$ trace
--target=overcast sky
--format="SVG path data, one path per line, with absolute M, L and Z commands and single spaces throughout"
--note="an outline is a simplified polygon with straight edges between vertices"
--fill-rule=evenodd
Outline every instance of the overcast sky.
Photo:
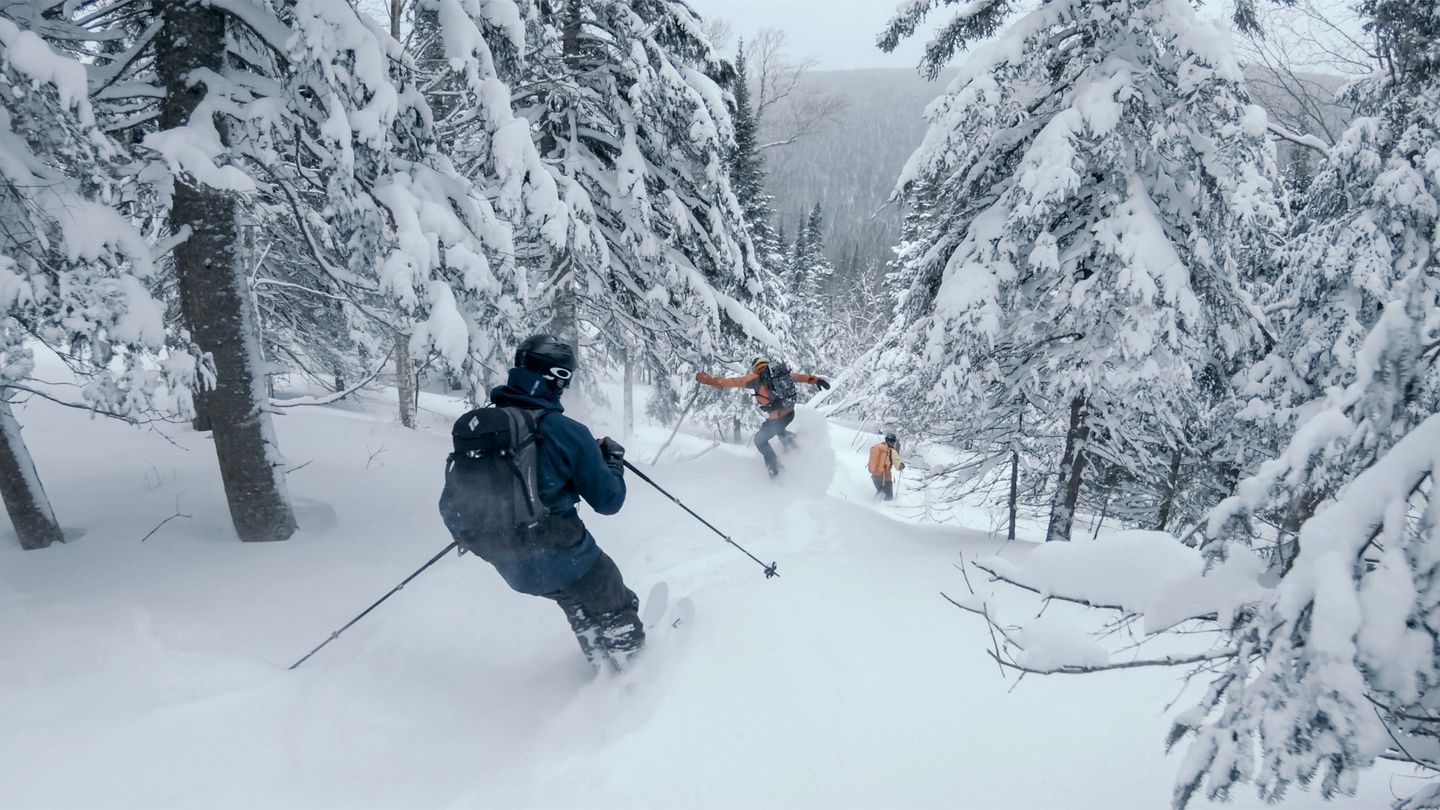
M 815 57 L 819 69 L 868 68 L 875 67 L 915 68 L 923 50 L 924 38 L 917 35 L 892 54 L 885 54 L 875 47 L 875 38 L 895 10 L 898 0 L 689 0 L 692 7 L 705 18 L 723 18 L 731 24 L 736 36 L 748 36 L 762 28 L 775 28 L 786 32 L 790 58 Z M 733 37 L 724 50 L 733 50 L 735 43 Z M 948 17 L 942 12 L 940 19 Z
M 875 47 L 875 38 L 893 13 L 900 0 L 689 0 L 692 7 L 705 18 L 722 18 L 730 23 L 736 36 L 748 36 L 762 28 L 774 28 L 786 32 L 790 59 L 813 57 L 818 60 L 817 68 L 827 70 L 853 68 L 891 67 L 912 69 L 918 64 L 928 33 L 936 21 L 948 21 L 955 13 L 955 6 L 944 6 L 930 18 L 931 27 L 924 27 L 892 54 L 885 54 Z M 1220 17 L 1228 4 L 1223 0 L 1208 0 L 1202 4 L 1201 18 L 1214 19 Z M 1320 6 L 1344 6 L 1350 0 L 1321 0 Z M 734 37 L 722 50 L 734 51 Z

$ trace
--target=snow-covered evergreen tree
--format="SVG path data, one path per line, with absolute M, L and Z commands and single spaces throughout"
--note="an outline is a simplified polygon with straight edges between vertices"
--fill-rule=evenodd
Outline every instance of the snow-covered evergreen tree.
M 959 433 L 984 435 L 995 426 L 1029 422 L 1066 437 L 1055 471 L 1049 537 L 1068 538 L 1088 459 L 1100 452 L 1138 477 L 1162 475 L 1194 412 L 1198 380 L 1218 376 L 1256 343 L 1261 329 L 1241 282 L 1242 258 L 1251 244 L 1264 244 L 1279 220 L 1275 169 L 1263 111 L 1249 103 L 1240 70 L 1221 31 L 1199 21 L 1189 5 L 1165 2 L 1077 2 L 1054 0 L 1022 16 L 996 41 L 976 47 L 947 92 L 927 110 L 932 127 L 900 178 L 899 193 L 927 187 L 927 218 L 905 248 L 907 281 L 892 330 L 866 367 L 878 396 L 871 409 L 890 412 L 901 401 L 913 426 L 948 417 Z M 930 41 L 923 68 L 935 73 L 957 48 L 995 32 L 1010 12 L 1009 2 L 973 3 Z M 936 2 L 907 3 L 881 38 L 889 47 L 908 34 Z
M 1228 628 L 1226 645 L 1236 654 L 1214 680 L 1205 700 L 1177 724 L 1176 737 L 1194 733 L 1176 803 L 1198 793 L 1221 796 L 1237 781 L 1254 781 L 1266 796 L 1280 796 L 1291 783 L 1318 780 L 1324 796 L 1352 790 L 1359 773 L 1380 758 L 1394 758 L 1439 772 L 1440 662 L 1440 509 L 1434 497 L 1440 464 L 1440 189 L 1440 8 L 1427 0 L 1371 0 L 1360 7 L 1380 49 L 1382 69 L 1357 92 L 1370 103 L 1333 149 L 1306 199 L 1295 237 L 1280 257 L 1283 273 L 1276 294 L 1286 312 L 1275 351 L 1256 367 L 1253 409 L 1291 440 L 1211 514 L 1204 548 L 1216 559 L 1268 550 L 1278 539 L 1255 516 L 1276 515 L 1281 530 L 1297 532 L 1293 542 L 1266 556 L 1283 578 Z M 1433 783 L 1400 805 L 1419 808 L 1440 805 L 1440 788 Z
M 35 22 L 39 4 L 12 3 L 0 9 L 0 223 L 0 382 L 0 491 L 22 546 L 39 549 L 63 538 L 9 403 L 20 395 L 39 396 L 135 422 L 159 414 L 185 415 L 191 407 L 190 392 L 201 369 L 188 351 L 164 352 L 167 338 L 162 309 L 147 288 L 158 280 L 150 245 L 132 223 L 133 191 L 123 180 L 124 150 L 100 130 L 90 103 L 85 65 L 53 50 L 38 34 L 21 26 Z M 80 398 L 65 398 L 33 379 L 35 349 L 42 346 L 63 356 L 84 382 Z
M 733 115 L 734 144 L 729 153 L 728 161 L 732 187 L 743 212 L 760 266 L 772 274 L 780 272 L 784 262 L 784 245 L 779 239 L 773 225 L 772 196 L 767 193 L 765 182 L 767 174 L 759 140 L 759 123 L 751 96 L 751 80 L 746 59 L 745 45 L 742 39 L 737 47 L 730 87 L 734 98 Z
M 788 286 L 793 330 L 793 343 L 802 361 L 811 367 L 822 367 L 816 364 L 831 362 L 826 349 L 835 335 L 834 314 L 830 311 L 831 285 L 835 269 L 825 253 L 824 234 L 824 217 L 821 204 L 817 202 L 807 215 L 802 218 L 782 277 Z
M 71 10 L 75 26 L 96 40 L 126 43 L 120 57 L 97 61 L 94 72 L 113 81 L 95 95 L 107 127 L 147 146 L 159 159 L 145 175 L 170 198 L 186 197 L 170 207 L 168 225 L 175 235 L 180 302 L 192 331 L 221 328 L 200 341 L 216 358 L 217 389 L 202 393 L 202 411 L 216 431 L 255 434 L 244 441 L 217 440 L 217 450 L 246 459 L 244 481 L 226 481 L 237 523 L 253 518 L 264 525 L 241 535 L 288 536 L 278 454 L 267 424 L 263 376 L 269 368 L 257 339 L 251 288 L 283 292 L 302 305 L 319 307 L 329 330 L 346 333 L 375 362 L 391 352 L 391 335 L 405 336 L 395 353 L 402 368 L 429 359 L 479 389 L 489 369 L 504 368 L 523 309 L 525 282 L 516 269 L 512 230 L 495 211 L 490 199 L 503 200 L 524 221 L 543 230 L 554 205 L 529 205 L 528 195 L 544 198 L 545 184 L 522 181 L 524 150 L 505 146 L 475 159 L 476 173 L 492 172 L 481 191 L 438 148 L 427 98 L 417 84 L 415 64 L 385 29 L 349 5 L 321 0 L 224 0 L 201 6 L 180 3 L 124 12 L 120 0 L 99 0 Z M 424 5 L 454 23 L 445 29 L 455 64 L 479 91 L 483 122 L 473 137 L 525 142 L 526 124 L 506 115 L 508 93 L 483 57 L 487 34 L 515 45 L 519 30 L 505 22 L 507 3 L 437 2 Z M 269 491 L 267 508 L 243 508 L 235 493 Z M 510 34 L 461 26 L 479 16 Z M 213 398 L 232 403 L 223 419 L 209 411 Z M 234 268 L 234 276 L 208 272 L 219 263 Z
M 734 138 L 728 98 L 714 78 L 722 68 L 689 7 L 675 0 L 569 0 L 541 4 L 532 34 L 524 91 L 516 104 L 538 129 L 541 155 L 567 197 L 578 194 L 590 204 L 599 238 L 573 243 L 552 259 L 552 331 L 577 335 L 592 328 L 613 348 L 629 344 L 635 359 L 650 367 L 672 369 L 679 360 L 703 361 L 738 352 L 732 347 L 753 338 L 768 340 L 771 333 L 751 307 L 762 288 L 761 270 L 747 233 L 744 212 L 732 188 L 727 165 Z
M 1150 664 L 1199 663 L 1209 686 L 1199 703 L 1176 719 L 1169 743 L 1188 744 L 1174 797 L 1178 808 L 1200 795 L 1223 800 L 1241 783 L 1254 783 L 1263 799 L 1280 800 L 1294 784 L 1315 784 L 1324 798 L 1355 791 L 1360 774 L 1384 758 L 1406 763 L 1433 777 L 1395 803 L 1400 808 L 1440 807 L 1440 641 L 1440 511 L 1435 496 L 1440 464 L 1440 135 L 1440 9 L 1428 0 L 1375 0 L 1360 5 L 1382 57 L 1378 72 L 1354 91 L 1368 106 L 1338 141 L 1302 203 L 1294 232 L 1278 256 L 1279 270 L 1270 305 L 1278 314 L 1274 349 L 1248 374 L 1251 436 L 1279 442 L 1281 450 L 1243 479 L 1198 533 L 1208 566 L 1202 581 L 1120 609 L 1132 617 L 1142 610 L 1151 632 L 1195 621 L 1219 634 L 1208 650 L 1144 662 Z M 1087 672 L 1112 666 L 1094 661 L 1058 664 L 1052 657 L 1041 671 Z M 1068 598 L 1090 597 L 1078 585 Z M 1023 584 L 1027 575 L 1020 571 L 1006 575 Z

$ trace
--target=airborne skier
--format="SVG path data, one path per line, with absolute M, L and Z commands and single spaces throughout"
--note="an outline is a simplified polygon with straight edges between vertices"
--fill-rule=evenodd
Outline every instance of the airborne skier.
M 794 384 L 798 382 L 817 386 L 822 390 L 829 390 L 830 384 L 826 379 L 813 375 L 790 371 L 784 363 L 777 361 L 773 366 L 767 358 L 757 357 L 752 361 L 750 374 L 742 377 L 717 377 L 703 372 L 697 373 L 696 380 L 702 384 L 721 389 L 746 388 L 753 392 L 758 407 L 767 414 L 767 420 L 757 432 L 753 441 L 764 460 L 767 470 L 772 478 L 778 475 L 781 468 L 775 453 L 768 443 L 777 436 L 785 447 L 792 447 L 793 439 L 786 429 L 794 419 L 796 391 Z

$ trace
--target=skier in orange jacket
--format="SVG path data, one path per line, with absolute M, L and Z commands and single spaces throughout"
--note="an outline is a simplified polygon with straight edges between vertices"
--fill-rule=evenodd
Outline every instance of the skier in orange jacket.
M 697 373 L 696 380 L 702 384 L 721 389 L 747 388 L 753 392 L 758 407 L 767 413 L 767 420 L 757 432 L 754 438 L 754 443 L 764 459 L 767 470 L 772 478 L 780 472 L 780 466 L 775 454 L 769 443 L 772 438 L 779 437 L 782 444 L 788 448 L 793 445 L 793 439 L 786 430 L 794 418 L 794 402 L 773 393 L 772 388 L 787 387 L 793 390 L 793 386 L 776 385 L 771 379 L 769 359 L 758 357 L 753 360 L 751 373 L 742 377 L 717 377 L 703 372 Z M 813 385 L 827 391 L 831 385 L 826 379 L 813 375 L 790 371 L 787 378 L 795 382 Z
M 883 494 L 885 501 L 894 499 L 892 470 L 905 470 L 905 465 L 899 454 L 897 436 L 893 433 L 886 433 L 883 442 L 878 443 L 871 448 L 868 467 L 877 495 Z

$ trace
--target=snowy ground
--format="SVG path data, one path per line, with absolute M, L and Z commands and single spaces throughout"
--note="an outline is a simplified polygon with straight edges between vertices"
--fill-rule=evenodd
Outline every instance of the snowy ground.
M 411 433 L 392 424 L 388 399 L 292 411 L 276 420 L 302 530 L 290 543 L 246 546 L 232 537 L 208 438 L 178 427 L 134 429 L 35 401 L 18 412 L 59 518 L 79 539 L 41 552 L 21 552 L 11 536 L 0 544 L 0 807 L 1032 807 L 1159 808 L 1167 806 L 1178 756 L 1164 756 L 1165 705 L 1181 691 L 1177 672 L 1134 671 L 1084 678 L 1028 678 L 1014 690 L 985 655 L 987 629 L 939 597 L 963 587 L 955 562 L 999 547 L 987 533 L 906 521 L 923 495 L 903 492 L 900 508 L 872 501 L 863 456 L 871 440 L 808 415 L 797 424 L 805 444 L 778 485 L 765 479 L 753 450 L 683 436 L 653 472 L 658 481 L 767 562 L 777 560 L 781 578 L 767 581 L 756 566 L 635 478 L 622 515 L 587 521 L 642 598 L 657 581 L 694 600 L 698 616 L 688 632 L 660 636 L 642 665 L 622 679 L 592 677 L 555 605 L 511 593 L 487 566 L 471 557 L 448 557 L 297 671 L 285 667 L 450 542 L 435 509 L 456 401 L 426 395 L 427 430 Z M 1390 801 L 1390 777 L 1375 774 L 1357 797 L 1330 807 L 1379 807 Z M 647 426 L 630 443 L 632 461 L 648 463 L 668 431 Z M 591 414 L 600 432 L 617 433 L 612 415 Z M 1318 806 L 1315 795 L 1294 794 L 1286 806 Z

